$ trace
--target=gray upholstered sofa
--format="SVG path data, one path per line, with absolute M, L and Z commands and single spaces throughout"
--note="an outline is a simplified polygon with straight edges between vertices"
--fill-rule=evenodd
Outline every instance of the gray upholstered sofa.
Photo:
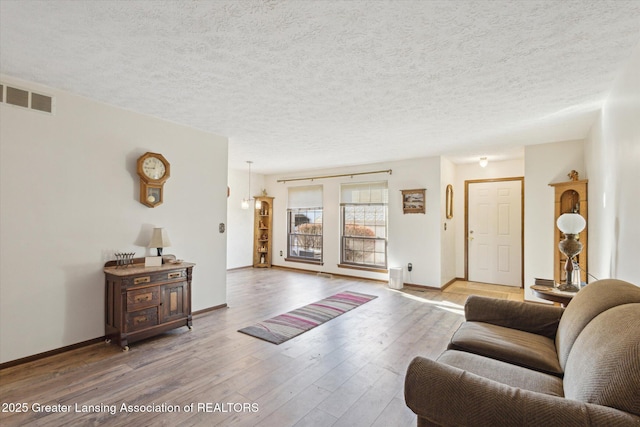
M 472 296 L 465 303 L 465 321 L 451 339 L 448 349 L 435 361 L 417 356 L 408 367 L 405 383 L 405 402 L 418 416 L 418 426 L 444 425 L 451 426 L 640 426 L 640 287 L 618 280 L 609 279 L 593 282 L 580 291 L 566 308 Z

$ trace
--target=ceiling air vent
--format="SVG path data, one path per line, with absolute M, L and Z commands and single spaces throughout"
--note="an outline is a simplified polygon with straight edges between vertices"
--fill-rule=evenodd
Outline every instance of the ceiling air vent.
M 0 102 L 20 107 L 27 108 L 47 113 L 53 113 L 53 97 L 14 87 L 1 84 L 0 87 Z
M 52 99 L 51 97 L 31 92 L 31 108 L 37 110 L 49 113 L 53 112 L 52 111 Z
M 23 107 L 28 108 L 28 102 L 29 94 L 27 91 L 11 87 L 7 87 L 7 103 L 10 104 Z

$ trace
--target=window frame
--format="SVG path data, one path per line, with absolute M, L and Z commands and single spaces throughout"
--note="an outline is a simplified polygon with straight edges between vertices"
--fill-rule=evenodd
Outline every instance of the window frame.
M 343 267 L 367 270 L 386 272 L 388 268 L 388 204 L 382 202 L 378 203 L 340 203 L 341 212 L 340 241 L 340 262 L 339 266 Z M 347 224 L 346 215 L 347 208 L 366 208 L 373 206 L 383 208 L 384 222 L 384 237 L 379 237 L 355 236 L 346 234 L 346 227 L 353 224 Z M 348 249 L 346 244 L 348 239 L 362 240 L 362 256 L 363 262 L 357 262 L 347 259 L 346 252 Z M 375 254 L 383 252 L 384 258 L 384 265 L 375 263 Z M 365 263 L 364 261 L 366 252 L 374 253 L 374 263 Z M 372 251 L 366 251 L 364 247 L 366 241 L 371 241 L 374 247 Z M 384 252 L 376 250 L 377 242 L 382 242 L 384 246 Z M 377 221 L 373 221 L 377 223 L 368 226 L 380 227 Z M 362 226 L 367 227 L 366 223 Z
M 314 211 L 314 218 L 318 217 L 322 218 L 324 213 L 322 207 L 315 207 L 311 208 L 287 208 L 287 256 L 284 261 L 299 262 L 323 265 L 324 249 L 323 251 L 324 230 L 323 223 L 320 223 L 320 234 L 316 234 L 296 233 L 292 232 L 293 228 L 299 227 L 295 225 L 295 216 L 303 212 Z M 318 239 L 320 244 L 316 243 L 310 246 L 314 252 L 319 250 L 319 258 L 302 256 L 298 254 L 293 253 L 292 248 L 293 250 L 292 239 L 298 239 L 298 236 L 308 236 L 312 239 Z M 295 247 L 300 248 L 305 246 L 298 245 Z M 308 222 L 304 224 L 318 224 L 314 223 Z M 292 228 L 292 221 L 293 220 L 294 225 Z

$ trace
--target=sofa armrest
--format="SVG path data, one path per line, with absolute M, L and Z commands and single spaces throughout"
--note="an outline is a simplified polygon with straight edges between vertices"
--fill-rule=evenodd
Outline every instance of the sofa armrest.
M 554 339 L 560 319 L 565 308 L 524 302 L 504 300 L 479 296 L 471 294 L 465 304 L 465 317 L 467 321 L 483 322 L 542 335 Z
M 421 418 L 417 424 L 430 425 L 454 425 L 458 426 L 503 425 L 536 426 L 634 425 L 640 422 L 640 417 L 610 407 L 595 405 L 508 386 L 448 365 L 417 356 L 409 365 L 405 380 L 405 400 L 408 407 Z

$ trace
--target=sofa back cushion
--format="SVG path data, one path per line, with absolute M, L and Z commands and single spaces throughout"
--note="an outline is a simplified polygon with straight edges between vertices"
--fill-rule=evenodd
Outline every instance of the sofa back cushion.
M 565 310 L 560 320 L 556 336 L 556 346 L 560 365 L 565 371 L 568 356 L 575 341 L 587 324 L 598 315 L 608 309 L 626 303 L 640 303 L 640 288 L 630 283 L 615 279 L 605 279 L 591 283 L 577 293 Z
M 590 322 L 576 340 L 570 352 L 567 362 L 564 379 L 565 398 L 616 408 L 640 416 L 640 303 L 620 305 L 605 311 Z

